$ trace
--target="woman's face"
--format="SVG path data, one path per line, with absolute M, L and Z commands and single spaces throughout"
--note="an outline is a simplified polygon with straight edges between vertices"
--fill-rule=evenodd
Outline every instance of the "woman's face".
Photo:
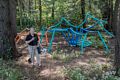
M 34 34 L 34 28 L 30 28 L 30 34 Z

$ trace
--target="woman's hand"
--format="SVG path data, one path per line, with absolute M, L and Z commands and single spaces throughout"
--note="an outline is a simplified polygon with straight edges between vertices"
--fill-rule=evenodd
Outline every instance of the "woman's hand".
M 34 40 L 36 38 L 33 37 L 30 41 L 30 42 Z
M 43 47 L 40 43 L 40 47 L 43 48 Z
M 31 40 L 25 42 L 28 44 L 34 40 L 34 36 Z

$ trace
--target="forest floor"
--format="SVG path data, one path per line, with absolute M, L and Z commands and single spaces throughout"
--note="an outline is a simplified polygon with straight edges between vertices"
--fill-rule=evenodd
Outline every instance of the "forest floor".
M 89 67 L 90 65 L 90 61 L 92 60 L 96 62 L 96 64 L 102 65 L 105 64 L 109 64 L 113 63 L 114 44 L 114 39 L 110 39 L 110 44 L 109 44 L 111 51 L 111 55 L 110 53 L 109 57 L 106 57 L 104 53 L 104 49 L 97 49 L 90 47 L 89 47 L 86 49 L 84 54 L 79 56 L 80 57 L 75 57 L 66 61 L 60 60 L 62 59 L 56 58 L 56 59 L 49 55 L 47 55 L 47 57 L 43 54 L 40 55 L 42 63 L 42 67 L 31 66 L 31 64 L 29 64 L 27 60 L 28 60 L 29 57 L 27 48 L 25 48 L 23 47 L 27 46 L 24 44 L 25 45 L 21 44 L 23 45 L 18 45 L 18 50 L 22 50 L 19 52 L 23 54 L 22 55 L 18 60 L 19 61 L 16 61 L 17 66 L 19 66 L 23 74 L 24 75 L 23 80 L 67 80 L 65 75 L 64 74 L 64 68 L 69 67 Z M 64 50 L 59 55 L 65 54 L 63 53 L 70 54 L 74 54 L 76 51 L 79 52 L 79 48 L 75 47 L 72 47 L 63 45 L 63 46 L 60 47 L 60 50 Z M 56 52 L 56 48 L 53 47 L 53 54 L 54 52 L 55 50 Z M 53 43 L 54 45 L 52 46 L 57 46 L 55 45 L 57 44 Z M 64 51 L 67 49 L 67 52 Z M 24 48 L 25 49 L 21 49 L 23 48 Z M 58 41 L 57 43 L 59 43 Z

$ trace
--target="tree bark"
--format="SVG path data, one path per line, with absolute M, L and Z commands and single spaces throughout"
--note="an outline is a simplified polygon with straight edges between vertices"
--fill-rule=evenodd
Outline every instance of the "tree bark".
M 20 29 L 24 28 L 23 27 L 22 20 L 22 13 L 23 15 L 22 11 L 23 13 L 22 8 L 22 1 L 19 1 L 18 3 L 20 16 Z
M 115 63 L 116 71 L 116 75 L 118 75 L 118 71 L 120 68 L 120 0 L 116 0 L 115 6 L 114 17 L 114 23 L 115 37 Z M 120 75 L 119 74 L 119 76 L 120 76 Z
M 9 0 L 9 4 L 10 8 L 9 6 L 10 10 L 10 20 L 11 18 L 10 22 L 11 20 L 11 25 L 14 38 L 15 38 L 17 34 L 16 25 L 16 10 L 17 0 Z
M 113 30 L 113 24 L 112 23 L 113 19 L 112 21 L 113 17 L 113 0 L 109 0 L 110 10 L 110 15 L 109 24 L 111 27 L 112 32 Z
M 36 6 L 37 0 L 35 0 L 35 11 L 37 8 L 37 4 Z
M 92 9 L 92 5 L 91 7 L 92 0 L 89 0 L 89 9 L 91 12 Z
M 52 15 L 51 16 L 54 21 L 54 12 L 55 4 L 55 0 L 52 0 Z
M 85 18 L 85 0 L 81 0 L 81 11 L 83 13 L 81 13 L 83 21 Z M 83 26 L 84 28 L 86 24 L 84 24 Z
M 109 23 L 105 25 L 105 28 L 110 31 L 112 30 L 112 24 L 113 10 L 113 0 L 106 0 L 104 1 L 105 7 L 104 5 L 102 9 L 103 15 L 102 13 L 103 19 L 107 19 L 108 22 Z
M 17 55 L 17 50 L 15 45 L 15 41 L 14 41 L 16 34 L 16 0 L 0 0 L 0 57 L 4 58 L 2 59 L 15 58 Z
M 29 27 L 31 27 L 30 18 L 31 20 L 31 0 L 29 0 L 29 10 L 28 11 L 29 19 L 28 24 L 29 22 Z
M 39 13 L 40 25 L 39 25 L 41 28 L 42 18 L 42 7 L 41 0 L 39 0 Z

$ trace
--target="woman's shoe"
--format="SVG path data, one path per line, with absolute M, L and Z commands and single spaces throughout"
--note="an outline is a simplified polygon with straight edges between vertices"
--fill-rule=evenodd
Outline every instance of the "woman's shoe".
M 31 58 L 29 58 L 28 61 L 29 64 L 32 63 Z

